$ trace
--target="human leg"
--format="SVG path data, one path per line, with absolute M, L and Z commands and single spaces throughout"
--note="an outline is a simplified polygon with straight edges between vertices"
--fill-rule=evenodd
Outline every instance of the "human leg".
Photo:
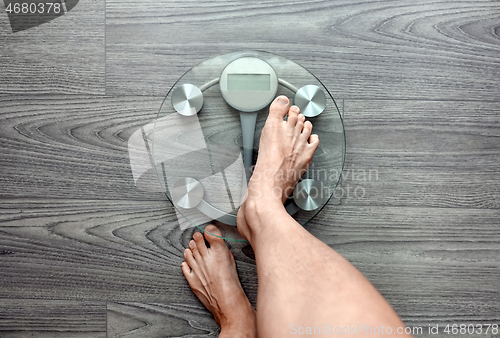
M 271 105 L 268 119 L 262 132 L 257 163 L 248 187 L 248 196 L 238 212 L 238 230 L 251 244 L 255 252 L 259 282 L 257 314 L 258 337 L 281 337 L 297 333 L 298 328 L 318 328 L 318 334 L 323 334 L 333 327 L 361 328 L 357 325 L 381 328 L 390 326 L 393 333 L 404 325 L 391 307 L 367 279 L 351 264 L 339 254 L 310 234 L 285 211 L 283 203 L 310 162 L 319 142 L 317 135 L 311 135 L 312 125 L 305 120 L 296 107 L 290 107 L 287 97 L 278 97 Z M 365 335 L 370 332 L 350 331 L 351 334 Z M 283 122 L 283 117 L 288 114 L 287 122 Z

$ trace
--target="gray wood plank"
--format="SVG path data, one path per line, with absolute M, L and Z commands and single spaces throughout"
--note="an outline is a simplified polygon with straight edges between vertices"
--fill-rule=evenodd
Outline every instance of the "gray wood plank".
M 308 230 L 333 248 L 354 264 L 380 291 L 402 317 L 406 324 L 426 327 L 430 324 L 477 323 L 497 323 L 500 319 L 500 287 L 498 283 L 500 276 L 500 264 L 498 260 L 500 253 L 500 230 L 498 220 L 498 210 L 487 209 L 404 207 L 344 206 L 329 206 L 308 226 Z
M 0 186 L 0 198 L 43 196 L 47 198 L 102 199 L 166 200 L 162 186 L 151 164 L 151 156 L 153 145 L 153 132 L 155 118 L 163 100 L 161 97 L 133 97 L 105 98 L 82 96 L 64 96 L 57 96 L 30 98 L 26 96 L 8 97 L 0 98 L 0 147 L 2 154 L 0 158 Z M 205 121 L 207 142 L 217 142 L 217 139 L 237 139 L 241 133 L 238 117 L 235 130 L 225 127 L 225 121 L 231 117 L 219 116 L 209 129 Z M 139 170 L 133 169 L 147 167 L 148 171 L 135 180 Z M 262 114 L 259 124 L 262 128 L 266 117 Z M 148 140 L 148 146 L 146 147 L 142 131 Z M 194 158 L 196 165 L 200 161 Z
M 161 304 L 148 304 L 136 303 L 108 303 L 107 309 L 108 313 L 107 333 L 109 338 L 116 337 L 124 338 L 129 337 L 157 338 L 170 337 L 217 337 L 221 330 L 210 313 L 201 303 L 196 305 L 190 304 L 175 303 Z
M 260 49 L 278 53 L 303 65 L 319 77 L 335 97 L 343 98 L 456 99 L 487 100 L 499 100 L 500 44 L 498 32 L 498 20 L 500 9 L 496 2 L 486 1 L 409 1 L 325 1 L 321 0 L 304 2 L 300 0 L 261 2 L 198 1 L 195 6 L 186 6 L 185 1 L 140 1 L 111 0 L 106 2 L 107 36 L 107 94 L 132 95 L 161 95 L 189 68 L 214 55 L 237 50 Z
M 58 202 L 53 200 L 33 201 L 16 200 L 2 210 L 2 224 L 0 228 L 1 268 L 3 276 L 0 282 L 0 297 L 60 299 L 110 300 L 115 302 L 174 303 L 199 306 L 199 302 L 189 288 L 181 273 L 182 250 L 191 238 L 192 230 L 181 232 L 173 223 L 173 212 L 168 213 L 160 202 L 112 201 L 110 206 L 101 201 L 89 202 L 74 201 Z M 420 325 L 456 321 L 484 322 L 498 320 L 499 289 L 497 281 L 499 277 L 500 232 L 498 228 L 498 211 L 491 209 L 342 206 L 329 205 L 307 226 L 308 230 L 346 257 L 368 277 L 403 317 L 406 322 Z M 255 265 L 244 244 L 230 242 L 231 249 L 235 256 L 241 281 L 245 291 L 254 305 L 256 301 L 257 281 Z M 170 314 L 180 314 L 174 309 Z
M 106 303 L 100 302 L 62 301 L 58 300 L 0 299 L 0 336 L 4 338 L 38 337 L 43 338 L 61 337 L 68 338 L 89 338 L 106 337 Z
M 0 98 L 0 125 L 1 173 L 0 184 L 2 188 L 0 192 L 0 197 L 39 196 L 50 198 L 94 199 L 108 199 L 166 200 L 153 169 L 148 174 L 135 184 L 132 173 L 129 151 L 133 146 L 130 136 L 144 126 L 154 120 L 163 98 L 151 97 L 98 98 L 90 96 L 46 96 L 38 97 L 19 96 Z
M 342 205 L 328 205 L 306 229 L 344 255 L 374 283 L 410 326 L 458 323 L 496 323 L 500 322 L 498 190 L 499 116 L 500 105 L 498 3 L 489 1 L 375 1 L 339 1 L 204 2 L 107 0 L 106 84 L 104 74 L 104 2 L 83 1 L 67 15 L 24 33 L 0 32 L 2 43 L 0 61 L 0 171 L 0 297 L 23 299 L 0 301 L 0 336 L 25 337 L 35 333 L 42 337 L 103 336 L 102 301 L 109 299 L 107 336 L 147 337 L 216 334 L 216 325 L 190 290 L 179 269 L 183 251 L 194 230 L 179 230 L 173 209 L 162 194 L 137 190 L 131 176 L 127 140 L 136 130 L 153 119 L 165 93 L 186 70 L 209 57 L 234 50 L 261 49 L 276 52 L 304 65 L 321 79 L 336 98 L 347 98 L 345 115 L 348 158 L 342 192 L 351 187 L 351 195 L 343 196 Z M 254 306 L 257 292 L 256 272 L 251 250 L 242 243 L 230 243 L 244 288 Z M 104 83 L 108 94 L 135 95 L 130 97 L 60 96 L 30 94 L 104 94 Z M 377 169 L 377 179 L 366 181 L 358 170 Z M 356 187 L 364 188 L 364 197 L 352 196 Z M 67 309 L 61 319 L 52 317 L 62 308 Z M 10 315 L 5 323 L 2 308 Z M 11 97 L 14 92 L 28 95 Z
M 196 229 L 180 230 L 173 209 L 166 201 L 74 200 L 32 199 L 12 199 L 4 201 L 0 210 L 0 270 L 2 274 L 0 281 L 0 297 L 23 298 L 102 300 L 155 302 L 176 302 L 188 300 L 195 303 L 199 302 L 191 291 L 181 272 L 180 265 L 183 260 L 183 252 Z M 256 300 L 256 273 L 254 261 L 243 253 L 246 243 L 230 243 L 234 250 L 244 287 L 252 299 Z
M 103 95 L 105 91 L 105 12 L 105 1 L 80 0 L 72 10 L 54 20 L 33 28 L 15 33 L 9 28 L 0 31 L 0 38 L 2 42 L 0 49 L 0 93 L 7 95 L 18 94 L 53 94 L 57 93 L 72 94 L 98 94 Z M 2 20 L 8 21 L 2 1 Z
M 344 120 L 346 131 L 347 145 L 346 168 L 343 179 L 343 191 L 338 192 L 339 196 L 344 194 L 342 203 L 353 205 L 420 206 L 483 208 L 500 208 L 498 160 L 500 153 L 500 102 L 426 101 L 358 101 L 346 100 Z

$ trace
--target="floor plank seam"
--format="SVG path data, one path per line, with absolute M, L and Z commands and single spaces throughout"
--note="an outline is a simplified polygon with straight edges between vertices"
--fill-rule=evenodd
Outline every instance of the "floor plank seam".
M 492 211 L 496 210 L 500 210 L 500 208 L 471 208 L 467 207 L 465 208 L 460 206 L 454 207 L 429 206 L 401 205 L 382 205 L 360 204 L 342 204 L 343 207 L 363 207 L 386 208 L 392 208 L 425 209 L 443 209 L 454 210 L 458 209 L 467 210 L 473 210 L 477 211 L 492 210 Z
M 107 86 L 104 94 L 89 94 L 81 93 L 83 94 L 60 93 L 50 95 L 49 99 L 47 94 L 41 93 L 25 94 L 27 93 L 0 94 L 0 101 L 4 98 L 14 102 L 15 99 L 30 98 L 36 99 L 43 98 L 47 100 L 51 100 L 55 97 L 68 98 L 68 97 L 81 98 L 89 97 L 101 99 L 110 99 L 131 98 L 135 97 L 139 98 L 164 99 L 166 95 L 138 94 L 119 94 L 121 93 L 108 94 Z M 337 97 L 334 97 L 335 100 L 354 101 L 386 101 L 431 102 L 462 102 L 469 103 L 467 102 L 476 103 L 480 102 L 491 103 L 500 103 L 500 98 L 488 100 L 482 99 L 469 99 L 435 98 L 412 98 L 390 97 L 349 97 L 341 99 Z M 342 116 L 345 117 L 345 111 L 343 106 Z M 167 93 L 172 89 L 173 86 L 164 92 Z

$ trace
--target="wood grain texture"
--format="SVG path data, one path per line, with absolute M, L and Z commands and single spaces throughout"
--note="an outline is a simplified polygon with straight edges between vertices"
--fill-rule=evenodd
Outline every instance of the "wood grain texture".
M 500 208 L 499 194 L 500 190 L 498 163 L 500 152 L 500 102 L 424 101 L 345 101 L 345 123 L 347 142 L 346 170 L 344 172 L 344 204 L 359 205 L 415 206 L 466 208 Z
M 20 338 L 24 337 L 57 338 L 106 338 L 106 303 L 99 302 L 61 301 L 5 299 L 0 299 L 0 336 L 3 338 Z
M 0 268 L 2 275 L 0 282 L 0 297 L 19 298 L 70 299 L 159 302 L 180 302 L 188 300 L 197 304 L 198 300 L 191 291 L 181 272 L 180 265 L 183 260 L 183 252 L 196 229 L 180 230 L 172 207 L 169 202 L 162 201 L 78 200 L 45 199 L 11 199 L 3 201 L 0 211 Z M 256 297 L 256 273 L 254 261 L 243 253 L 244 243 L 231 243 L 244 288 L 255 304 Z
M 110 206 L 104 206 L 102 201 L 79 203 L 75 201 L 18 201 L 12 201 L 11 208 L 3 212 L 0 242 L 3 277 L 1 283 L 1 297 L 48 298 L 153 302 L 176 302 L 201 305 L 183 279 L 179 266 L 183 249 L 191 237 L 192 231 L 180 232 L 161 205 L 157 210 L 151 202 L 124 202 L 118 207 L 118 201 L 112 201 Z M 455 320 L 488 321 L 498 320 L 498 294 L 500 233 L 497 226 L 498 210 L 459 209 L 443 208 L 331 206 L 322 211 L 314 221 L 308 224 L 307 229 L 347 258 L 366 275 L 399 312 L 407 322 L 421 325 Z M 237 261 L 240 278 L 247 294 L 255 306 L 257 287 L 255 264 L 244 253 L 243 244 L 229 243 Z M 16 205 L 30 211 L 16 214 Z
M 129 137 L 153 120 L 166 93 L 184 72 L 209 57 L 234 50 L 260 49 L 278 53 L 305 66 L 323 82 L 335 98 L 345 105 L 344 119 L 347 136 L 347 174 L 341 187 L 364 188 L 364 196 L 341 195 L 340 205 L 331 203 L 306 227 L 310 232 L 349 259 L 384 295 L 408 325 L 426 327 L 430 324 L 500 323 L 499 255 L 500 247 L 498 181 L 500 90 L 500 8 L 497 1 L 399 1 L 295 0 L 252 2 L 152 0 L 82 0 L 71 12 L 45 25 L 15 34 L 1 30 L 0 69 L 0 337 L 174 337 L 217 336 L 217 324 L 190 289 L 181 272 L 182 253 L 196 229 L 180 230 L 173 208 L 160 191 L 140 190 L 133 181 L 129 155 Z M 257 299 L 257 276 L 251 248 L 246 244 L 229 242 L 243 287 L 254 307 Z M 358 170 L 378 170 L 377 180 L 363 180 Z
M 35 196 L 49 198 L 93 199 L 105 199 L 166 200 L 160 189 L 153 191 L 136 187 L 132 175 L 129 154 L 129 137 L 144 125 L 154 120 L 163 98 L 154 97 L 102 98 L 83 96 L 54 96 L 34 97 L 0 97 L 0 147 L 2 154 L 0 161 L 1 179 L 1 197 Z M 149 176 L 150 186 L 158 184 L 155 174 Z
M 0 98 L 0 148 L 3 154 L 0 159 L 1 171 L 0 183 L 2 187 L 0 197 L 43 196 L 47 198 L 95 199 L 123 199 L 164 201 L 166 199 L 156 174 L 150 165 L 155 118 L 164 98 L 158 97 L 142 97 L 99 98 L 84 96 L 64 96 L 58 96 L 30 98 L 26 96 Z M 217 125 L 207 128 L 205 137 L 212 143 L 217 143 L 217 139 L 236 136 L 228 134 L 227 123 L 229 119 L 221 116 L 217 120 Z M 135 183 L 132 162 L 141 167 L 149 167 L 148 171 Z M 149 148 L 145 147 L 141 130 L 145 130 Z M 237 128 L 239 133 L 239 118 L 236 118 Z M 200 159 L 194 158 L 195 163 L 199 164 Z M 261 126 L 265 119 L 263 115 Z
M 2 13 L 1 20 L 7 21 L 0 32 L 0 38 L 2 42 L 0 48 L 0 93 L 5 95 L 20 94 L 84 94 L 105 95 L 105 53 L 104 22 L 105 0 L 80 0 L 77 5 L 71 11 L 52 21 L 33 28 L 15 33 L 8 27 L 8 19 L 4 10 L 4 2 L 0 6 Z
M 108 0 L 106 4 L 107 16 L 107 94 L 132 95 L 159 95 L 182 74 L 194 65 L 217 54 L 238 50 L 261 49 L 277 53 L 298 62 L 318 76 L 336 98 L 385 98 L 498 100 L 500 91 L 498 79 L 500 70 L 500 8 L 495 1 L 408 1 L 299 1 L 269 1 L 265 2 L 225 1 L 196 2 L 196 6 L 186 5 L 184 1 L 140 1 Z
M 107 309 L 108 313 L 108 319 L 107 334 L 109 338 L 146 337 L 150 338 L 183 337 L 217 337 L 221 330 L 210 313 L 201 305 L 183 304 L 179 303 L 159 304 L 147 304 L 134 302 L 136 303 L 108 303 Z
M 500 276 L 500 264 L 498 260 L 500 252 L 500 230 L 498 224 L 498 210 L 457 208 L 382 207 L 375 206 L 329 206 L 319 214 L 308 228 L 311 233 L 325 242 L 350 261 L 368 278 L 387 299 L 400 315 L 407 325 L 417 325 L 461 323 L 494 323 L 500 321 L 500 287 L 498 283 Z

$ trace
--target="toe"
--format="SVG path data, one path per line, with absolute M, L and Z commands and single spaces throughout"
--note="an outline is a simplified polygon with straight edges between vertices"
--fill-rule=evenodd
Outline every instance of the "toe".
M 184 258 L 189 267 L 192 271 L 193 276 L 196 276 L 196 278 L 200 279 L 201 283 L 203 284 L 205 280 L 204 268 L 203 267 L 203 262 L 198 254 L 200 264 L 197 262 L 191 249 L 187 248 L 184 252 Z
M 302 122 L 305 122 L 306 118 L 305 115 L 301 114 L 298 115 L 298 120 Z
M 193 270 L 197 269 L 197 264 L 193 255 L 193 252 L 188 248 L 184 250 L 184 258 L 189 267 Z
M 287 125 L 291 128 L 295 128 L 296 125 L 298 121 L 298 117 L 300 110 L 297 106 L 291 106 L 288 112 Z
M 308 140 L 311 134 L 312 130 L 313 127 L 311 122 L 309 121 L 305 121 L 303 127 L 301 137 L 302 135 L 303 139 Z
M 297 138 L 303 131 L 304 125 L 304 121 L 303 121 L 300 119 L 298 119 L 298 120 L 295 127 L 295 134 Z
M 282 95 L 280 96 L 279 96 L 271 103 L 270 107 L 269 116 L 272 117 L 276 118 L 283 119 L 288 112 L 290 103 L 288 98 L 286 96 Z
M 201 260 L 201 256 L 199 250 L 198 250 L 196 242 L 193 240 L 192 239 L 189 243 L 189 248 L 195 260 Z
M 223 240 L 221 231 L 216 227 L 213 225 L 208 225 L 205 229 L 205 237 L 212 247 L 214 245 L 224 244 L 224 240 Z
M 309 143 L 312 147 L 314 151 L 318 148 L 319 144 L 319 136 L 315 134 L 312 134 L 309 138 Z
M 193 238 L 195 242 L 196 246 L 196 248 L 201 255 L 202 257 L 206 255 L 207 251 L 207 248 L 205 244 L 203 236 L 200 232 L 197 232 L 193 234 Z
M 181 267 L 183 274 L 188 281 L 189 282 L 193 275 L 192 271 L 187 262 L 182 262 L 181 265 Z

